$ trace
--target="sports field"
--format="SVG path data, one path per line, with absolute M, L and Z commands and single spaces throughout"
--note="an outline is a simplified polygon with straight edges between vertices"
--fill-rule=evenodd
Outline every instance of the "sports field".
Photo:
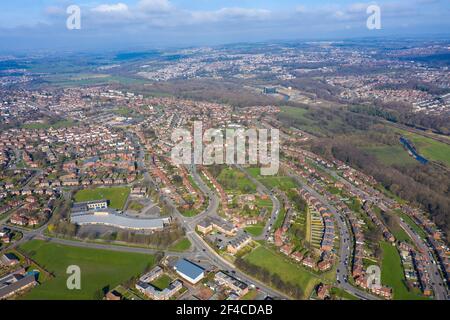
M 130 193 L 130 188 L 126 187 L 112 187 L 110 188 L 103 188 L 85 189 L 78 191 L 75 195 L 75 201 L 78 202 L 90 201 L 97 200 L 101 200 L 105 199 L 110 201 L 110 207 L 119 210 L 123 210 L 125 204 Z
M 51 243 L 38 240 L 33 240 L 20 245 L 20 250 L 26 254 L 44 268 L 55 276 L 42 284 L 36 287 L 22 298 L 32 300 L 76 299 L 89 300 L 101 298 L 102 291 L 108 288 L 113 288 L 129 279 L 142 273 L 146 267 L 155 265 L 155 256 L 135 253 L 130 253 L 84 248 L 75 247 Z M 67 266 L 76 265 L 80 267 L 81 271 L 81 290 L 71 290 L 67 289 L 66 282 L 69 275 L 66 274 Z

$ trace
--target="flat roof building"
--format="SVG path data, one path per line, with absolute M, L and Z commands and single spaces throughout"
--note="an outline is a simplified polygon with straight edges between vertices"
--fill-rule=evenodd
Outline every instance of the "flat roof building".
M 179 275 L 191 283 L 194 284 L 198 283 L 200 280 L 204 278 L 205 274 L 205 269 L 193 263 L 186 259 L 179 259 L 174 268 Z
M 169 219 L 162 218 L 150 219 L 140 219 L 118 214 L 115 210 L 110 210 L 105 210 L 90 212 L 84 212 L 73 214 L 71 216 L 71 222 L 75 224 L 82 225 L 104 225 L 118 228 L 122 229 L 146 231 L 147 230 L 154 231 L 163 230 L 164 224 L 169 222 Z

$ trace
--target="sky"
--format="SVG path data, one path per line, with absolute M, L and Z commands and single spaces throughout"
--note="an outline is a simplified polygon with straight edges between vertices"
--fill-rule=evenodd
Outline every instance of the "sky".
M 46 50 L 64 50 L 75 51 L 112 49 L 155 48 L 212 45 L 240 42 L 255 42 L 276 40 L 335 39 L 359 37 L 445 35 L 449 35 L 450 25 L 450 0 L 383 0 L 366 2 L 354 0 L 155 0 L 16 0 L 12 1 L 2 1 L 0 13 L 0 51 L 23 52 Z M 378 5 L 381 13 L 381 29 L 369 30 L 366 24 L 369 15 L 366 9 L 371 5 Z M 66 23 L 69 16 L 66 9 L 71 5 L 77 5 L 80 9 L 80 29 L 69 30 Z

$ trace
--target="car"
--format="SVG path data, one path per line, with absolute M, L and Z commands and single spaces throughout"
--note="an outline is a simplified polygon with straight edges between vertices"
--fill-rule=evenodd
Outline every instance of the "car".
M 337 273 L 341 272 L 339 271 L 341 270 L 337 269 Z

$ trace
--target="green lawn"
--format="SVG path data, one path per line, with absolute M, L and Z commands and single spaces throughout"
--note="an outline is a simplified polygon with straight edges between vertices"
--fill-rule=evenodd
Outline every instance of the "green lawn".
M 281 227 L 283 223 L 286 213 L 284 206 L 282 206 L 279 211 L 278 215 L 275 221 L 273 226 L 273 230 L 275 230 Z
M 188 238 L 184 238 L 178 241 L 169 248 L 169 250 L 182 252 L 187 250 L 190 249 L 191 245 L 192 245 Z
M 245 228 L 246 231 L 253 236 L 259 236 L 263 233 L 264 227 L 263 225 L 255 225 L 253 226 L 249 226 Z
M 395 210 L 395 212 L 399 214 L 399 215 L 404 221 L 406 223 L 418 234 L 424 239 L 427 237 L 426 233 L 420 226 L 416 224 L 412 218 L 400 210 Z
M 192 209 L 186 209 L 180 208 L 179 210 L 182 215 L 186 217 L 192 217 L 196 216 L 199 212 L 198 210 Z
M 256 296 L 257 298 L 258 292 L 257 290 L 249 290 L 248 293 L 243 296 L 242 297 L 240 300 L 248 301 L 255 300 Z
M 262 246 L 260 246 L 244 257 L 244 259 L 253 264 L 265 268 L 270 272 L 278 275 L 282 280 L 296 284 L 304 291 L 304 298 L 308 297 L 317 284 L 324 281 L 317 276 L 304 269 L 297 264 L 288 260 L 288 258 L 284 257 L 280 254 Z
M 130 253 L 84 248 L 75 247 L 45 242 L 38 240 L 32 240 L 20 246 L 20 250 L 28 255 L 42 267 L 55 275 L 55 277 L 38 286 L 24 296 L 24 299 L 35 300 L 76 299 L 89 300 L 98 298 L 98 294 L 104 288 L 113 288 L 129 279 L 142 273 L 146 267 L 155 265 L 155 256 L 135 253 Z M 67 267 L 71 265 L 76 265 L 80 267 L 81 271 L 81 290 L 68 290 L 66 284 L 67 279 L 69 275 L 66 274 Z
M 140 211 L 144 208 L 144 204 L 143 206 L 141 203 L 134 201 L 132 202 L 128 205 L 128 208 L 129 210 Z
M 87 201 L 100 200 L 105 199 L 110 201 L 110 207 L 115 209 L 122 210 L 125 204 L 130 192 L 130 188 L 126 187 L 113 187 L 109 188 L 104 188 L 86 189 L 78 191 L 75 196 L 75 202 L 82 202 Z
M 172 280 L 168 275 L 164 274 L 152 282 L 151 283 L 152 285 L 162 291 L 163 290 L 168 287 Z
M 279 175 L 269 176 L 261 176 L 260 173 L 260 168 L 248 168 L 247 170 L 250 174 L 252 176 L 258 180 L 270 189 L 275 187 L 285 191 L 289 190 L 293 188 L 296 188 L 297 186 L 296 182 L 292 178 L 278 174 Z
M 381 273 L 382 284 L 386 285 L 392 288 L 395 300 L 413 300 L 426 299 L 426 298 L 414 292 L 408 290 L 405 279 L 401 262 L 400 256 L 396 248 L 389 243 L 385 242 L 381 242 L 381 246 L 383 253 L 382 264 L 381 269 L 382 275 Z
M 342 289 L 341 288 L 333 287 L 332 289 L 331 287 L 330 293 L 338 298 L 339 298 L 343 300 L 359 300 L 358 298 L 354 296 Z

